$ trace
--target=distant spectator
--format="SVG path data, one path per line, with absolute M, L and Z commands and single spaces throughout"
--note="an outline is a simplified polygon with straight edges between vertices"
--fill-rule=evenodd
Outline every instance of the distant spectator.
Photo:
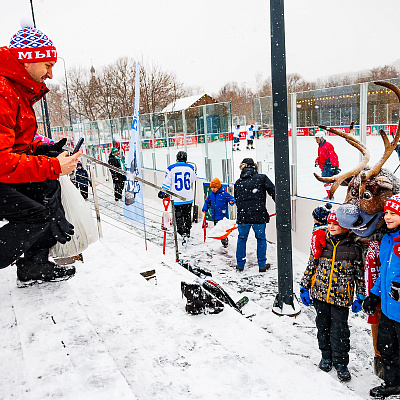
M 110 170 L 113 181 L 114 189 L 114 193 L 115 201 L 122 200 L 122 192 L 124 188 L 124 184 L 126 179 L 126 176 L 116 171 Z M 109 156 L 108 163 L 113 166 L 122 170 L 127 171 L 123 160 L 119 153 L 119 148 L 113 147 Z
M 246 135 L 247 144 L 246 148 L 249 149 L 254 149 L 253 145 L 254 133 L 253 128 L 254 128 L 252 124 L 248 129 Z
M 77 168 L 75 174 L 75 184 L 77 188 L 79 188 L 80 192 L 82 196 L 85 200 L 88 198 L 88 188 L 90 184 L 90 179 L 89 181 L 88 173 L 83 167 L 81 162 L 79 161 L 77 164 Z
M 240 147 L 239 149 L 240 143 L 240 136 L 241 138 L 240 129 L 240 125 L 236 125 L 238 126 L 234 129 L 233 136 L 233 151 L 240 151 Z

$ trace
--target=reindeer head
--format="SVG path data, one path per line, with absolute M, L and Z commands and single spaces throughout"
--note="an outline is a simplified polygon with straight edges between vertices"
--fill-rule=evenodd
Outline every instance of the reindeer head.
M 384 153 L 380 160 L 371 168 L 366 166 L 369 160 L 370 154 L 364 144 L 351 135 L 355 123 L 351 125 L 349 134 L 343 133 L 334 129 L 321 126 L 321 128 L 345 138 L 348 143 L 360 150 L 363 155 L 362 161 L 354 168 L 350 171 L 328 178 L 323 178 L 316 174 L 314 174 L 319 181 L 333 183 L 330 191 L 329 198 L 332 198 L 334 193 L 339 185 L 347 185 L 348 187 L 346 199 L 336 212 L 338 221 L 341 226 L 351 230 L 358 235 L 364 237 L 371 235 L 376 229 L 383 225 L 384 206 L 387 199 L 393 195 L 400 192 L 400 182 L 393 174 L 386 170 L 381 169 L 383 165 L 393 152 L 400 138 L 400 119 L 396 134 L 391 144 L 385 132 L 381 128 L 380 133 L 383 140 L 385 147 Z M 384 86 L 394 91 L 400 101 L 400 90 L 394 85 L 388 82 L 383 81 L 379 81 L 374 84 Z

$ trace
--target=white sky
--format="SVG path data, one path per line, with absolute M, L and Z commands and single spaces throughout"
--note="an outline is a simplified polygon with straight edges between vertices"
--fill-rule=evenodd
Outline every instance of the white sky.
M 50 37 L 69 68 L 75 65 L 90 68 L 92 61 L 95 68 L 111 63 L 121 56 L 143 59 L 159 64 L 165 70 L 176 73 L 177 77 L 187 85 L 201 88 L 212 95 L 229 81 L 246 82 L 254 88 L 257 74 L 261 73 L 264 78 L 270 75 L 270 51 L 269 0 L 203 0 L 199 2 L 189 2 L 185 0 L 111 0 L 33 0 L 37 27 Z M 400 25 L 394 20 L 400 9 L 400 1 L 393 0 L 285 0 L 287 73 L 297 72 L 306 80 L 333 74 L 361 70 L 392 63 L 400 57 L 396 51 L 400 30 Z M 0 0 L 2 12 L 0 16 L 0 45 L 8 45 L 11 36 L 18 30 L 21 17 L 30 16 L 30 0 Z M 55 81 L 64 80 L 62 61 L 55 67 Z

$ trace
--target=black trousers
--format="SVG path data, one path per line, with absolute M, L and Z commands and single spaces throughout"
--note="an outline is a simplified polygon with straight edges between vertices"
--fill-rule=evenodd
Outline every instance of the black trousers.
M 0 220 L 5 219 L 9 222 L 0 229 L 0 268 L 4 268 L 8 266 L 17 259 L 24 253 L 25 258 L 34 260 L 38 262 L 47 261 L 49 248 L 57 242 L 51 233 L 50 224 L 46 208 L 41 202 L 45 196 L 51 194 L 60 183 L 56 180 L 46 180 L 48 181 L 38 183 L 8 184 L 0 183 Z
M 313 299 L 313 303 L 317 313 L 316 320 L 316 324 L 318 331 L 317 335 L 319 348 L 324 359 L 332 359 L 334 365 L 337 366 L 339 364 L 348 366 L 349 361 L 349 357 L 348 353 L 350 349 L 350 331 L 348 325 L 349 307 L 340 307 Z
M 190 236 L 190 232 L 192 224 L 191 223 L 191 213 L 192 203 L 188 204 L 175 205 L 175 213 L 177 229 L 178 234 L 182 236 Z
M 119 200 L 122 199 L 122 193 L 124 188 L 125 180 L 125 176 L 122 176 L 122 178 L 118 178 L 117 180 L 113 180 L 114 188 L 114 194 L 115 200 Z
M 382 313 L 378 329 L 377 347 L 381 355 L 384 372 L 384 379 L 386 384 L 391 386 L 400 385 L 400 355 L 399 351 L 400 335 L 400 323 L 388 318 L 387 316 Z

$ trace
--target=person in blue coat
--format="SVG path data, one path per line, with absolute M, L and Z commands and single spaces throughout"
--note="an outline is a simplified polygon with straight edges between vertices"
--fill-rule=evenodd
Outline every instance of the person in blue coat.
M 205 201 L 202 211 L 207 212 L 209 208 L 214 222 L 214 225 L 224 218 L 228 218 L 228 204 L 234 205 L 235 201 L 234 197 L 228 193 L 226 191 L 222 186 L 220 181 L 218 178 L 214 178 L 210 184 L 211 191 L 212 190 Z M 228 237 L 221 240 L 222 245 L 226 248 L 228 245 Z
M 388 232 L 381 240 L 379 260 L 381 264 L 380 270 L 380 274 L 370 292 L 370 295 L 364 300 L 363 309 L 368 314 L 374 314 L 380 302 L 382 313 L 378 328 L 378 333 L 377 346 L 381 355 L 384 372 L 384 384 L 370 389 L 370 396 L 383 398 L 400 393 L 400 295 L 400 194 L 392 196 L 385 204 L 384 211 L 384 219 L 387 226 Z

